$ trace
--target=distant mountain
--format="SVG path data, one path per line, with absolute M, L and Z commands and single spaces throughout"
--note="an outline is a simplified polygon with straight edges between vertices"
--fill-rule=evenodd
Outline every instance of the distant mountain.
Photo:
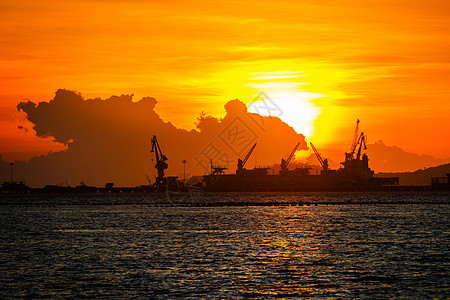
M 395 172 L 399 171 L 404 172 L 410 172 L 416 170 L 440 165 L 450 163 L 450 158 L 443 159 L 439 159 L 429 155 L 420 155 L 407 152 L 396 146 L 388 146 L 380 140 L 372 144 L 368 144 L 366 152 L 369 158 L 369 164 L 372 170 L 376 172 Z
M 422 169 L 418 170 L 414 172 L 392 173 L 392 172 L 388 173 L 384 172 L 377 173 L 377 177 L 399 177 L 400 185 L 431 185 L 431 177 L 446 177 L 446 173 L 450 173 L 450 163 L 439 165 L 439 166 Z

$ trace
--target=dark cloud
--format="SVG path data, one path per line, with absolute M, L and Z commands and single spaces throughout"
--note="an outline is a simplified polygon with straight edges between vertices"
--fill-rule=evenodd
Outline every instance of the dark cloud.
M 35 103 L 30 101 L 18 103 L 18 110 L 25 112 L 28 119 L 34 124 L 33 128 L 38 137 L 52 137 L 56 143 L 67 144 L 67 150 L 32 158 L 27 162 L 15 162 L 16 175 L 32 186 L 43 186 L 47 184 L 59 184 L 67 181 L 74 186 L 83 180 L 88 184 L 101 186 L 108 182 L 114 182 L 118 185 L 132 186 L 146 183 L 146 173 L 152 180 L 156 174 L 150 140 L 152 136 L 156 135 L 163 151 L 169 159 L 169 168 L 167 174 L 181 176 L 183 168 L 182 160 L 187 160 L 186 169 L 188 174 L 202 175 L 209 170 L 209 161 L 229 168 L 229 172 L 234 172 L 237 158 L 244 155 L 255 141 L 259 144 L 247 165 L 252 168 L 256 163 L 270 165 L 278 162 L 297 142 L 301 142 L 300 149 L 306 149 L 306 143 L 303 135 L 297 133 L 289 126 L 276 117 L 263 117 L 247 112 L 246 105 L 238 100 L 233 100 L 224 105 L 227 113 L 223 120 L 202 114 L 198 119 L 197 130 L 188 131 L 177 128 L 169 122 L 164 122 L 154 110 L 157 102 L 154 98 L 146 97 L 133 103 L 133 95 L 113 96 L 104 100 L 98 98 L 85 100 L 79 93 L 67 90 L 58 90 L 54 98 L 48 102 Z M 8 180 L 9 169 L 2 166 L 2 180 Z
M 19 124 L 18 129 L 23 130 L 26 132 L 28 132 L 28 129 L 27 128 L 20 125 Z
M 369 163 L 371 168 L 377 172 L 408 172 L 420 169 L 432 167 L 443 164 L 448 163 L 450 159 L 438 159 L 429 155 L 420 155 L 412 153 L 409 153 L 396 146 L 390 146 L 383 143 L 383 141 L 378 141 L 372 144 L 368 144 L 366 152 L 370 160 Z

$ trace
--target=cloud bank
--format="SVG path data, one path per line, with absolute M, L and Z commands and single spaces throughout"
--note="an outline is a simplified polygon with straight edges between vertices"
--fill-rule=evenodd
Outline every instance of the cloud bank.
M 154 156 L 151 152 L 151 136 L 156 135 L 164 154 L 169 157 L 167 175 L 183 177 L 183 167 L 182 160 L 186 160 L 186 174 L 201 175 L 209 172 L 211 159 L 213 164 L 227 167 L 230 172 L 235 172 L 237 157 L 243 157 L 254 143 L 258 145 L 247 165 L 250 169 L 256 164 L 272 164 L 277 163 L 288 154 L 297 142 L 301 143 L 299 149 L 307 149 L 304 136 L 276 117 L 264 117 L 248 112 L 245 104 L 236 99 L 225 104 L 226 116 L 220 119 L 202 114 L 198 119 L 197 130 L 188 131 L 176 127 L 169 122 L 164 122 L 154 110 L 158 102 L 153 98 L 145 97 L 134 103 L 132 95 L 113 96 L 104 100 L 99 98 L 86 100 L 77 92 L 60 89 L 51 101 L 36 103 L 30 101 L 18 103 L 17 109 L 26 113 L 27 118 L 33 125 L 33 129 L 38 137 L 52 137 L 55 142 L 67 145 L 67 150 L 32 158 L 27 162 L 15 162 L 15 179 L 21 178 L 30 185 L 38 187 L 48 184 L 62 184 L 66 181 L 73 186 L 84 180 L 85 184 L 101 186 L 110 181 L 120 186 L 133 186 L 147 183 L 146 174 L 153 181 L 156 174 Z M 9 164 L 1 160 L 2 168 L 2 182 L 9 179 Z

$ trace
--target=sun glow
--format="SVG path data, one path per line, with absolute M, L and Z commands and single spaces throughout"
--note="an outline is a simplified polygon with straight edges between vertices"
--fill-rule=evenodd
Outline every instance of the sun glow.
M 307 84 L 298 80 L 305 75 L 302 75 L 297 72 L 283 71 L 277 72 L 255 73 L 251 79 L 256 82 L 247 85 L 259 93 L 263 92 L 264 97 L 259 97 L 248 106 L 250 112 L 257 113 L 264 116 L 271 115 L 276 116 L 269 112 L 265 112 L 257 109 L 258 105 L 265 101 L 269 101 L 274 103 L 280 112 L 276 115 L 285 122 L 292 126 L 296 132 L 303 134 L 306 138 L 310 138 L 314 132 L 314 122 L 320 114 L 321 109 L 313 104 L 311 100 L 324 96 L 323 94 L 306 92 L 301 87 Z

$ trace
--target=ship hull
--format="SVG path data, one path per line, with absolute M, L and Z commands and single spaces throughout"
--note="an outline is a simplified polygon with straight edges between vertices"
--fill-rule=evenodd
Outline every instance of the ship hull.
M 243 191 L 255 192 L 260 191 L 336 191 L 359 190 L 365 187 L 372 190 L 381 185 L 376 182 L 370 180 L 364 181 L 336 176 L 311 175 L 297 176 L 289 176 L 285 177 L 277 175 L 253 176 L 242 176 L 229 174 L 231 175 L 210 175 L 204 176 L 205 188 L 206 191 L 230 191 L 234 192 Z

